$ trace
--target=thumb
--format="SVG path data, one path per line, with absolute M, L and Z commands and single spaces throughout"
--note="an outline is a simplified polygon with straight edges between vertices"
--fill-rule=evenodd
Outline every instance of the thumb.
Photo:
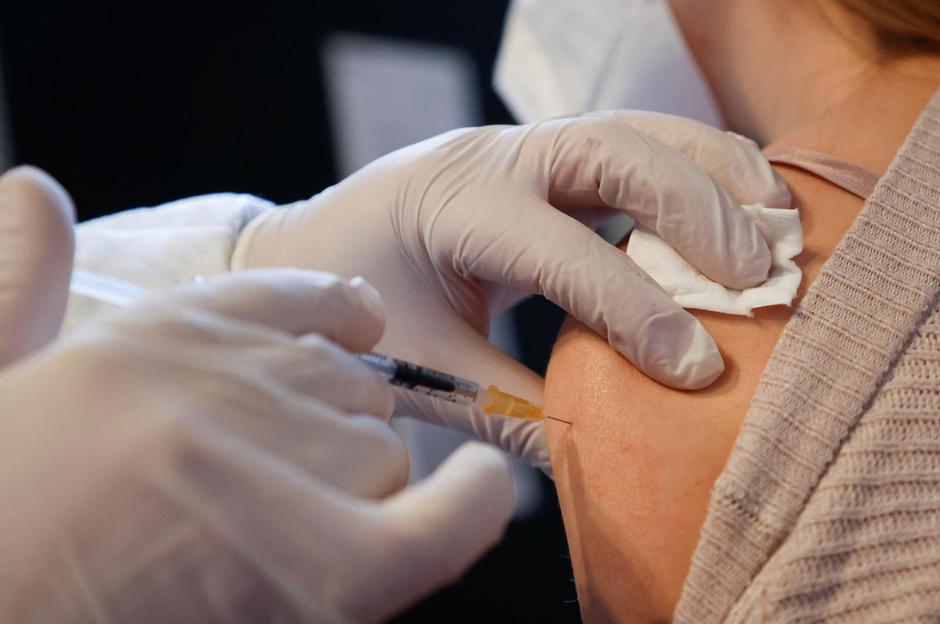
M 0 369 L 45 346 L 57 335 L 65 312 L 74 252 L 74 209 L 71 198 L 58 182 L 41 170 L 30 167 L 18 167 L 0 177 Z
M 510 468 L 506 459 L 496 448 L 470 441 L 457 449 L 430 477 L 383 502 L 383 514 L 386 520 L 406 536 L 399 569 L 415 571 L 409 583 L 410 597 L 402 597 L 403 601 L 414 601 L 437 587 L 454 581 L 501 538 L 513 510 L 514 502 Z

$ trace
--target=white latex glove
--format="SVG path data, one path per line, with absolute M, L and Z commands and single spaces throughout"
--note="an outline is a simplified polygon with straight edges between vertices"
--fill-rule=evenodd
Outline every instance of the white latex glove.
M 233 258 L 233 267 L 290 266 L 328 270 L 346 276 L 363 275 L 378 288 L 387 304 L 387 332 L 377 348 L 383 352 L 452 373 L 541 402 L 542 380 L 486 341 L 489 318 L 530 293 L 542 294 L 609 339 L 610 344 L 652 378 L 674 387 L 699 388 L 709 385 L 724 369 L 716 345 L 695 318 L 678 306 L 624 254 L 588 228 L 619 209 L 652 229 L 710 278 L 738 289 L 765 280 L 771 257 L 756 227 L 722 186 L 741 191 L 739 202 L 788 193 L 754 145 L 700 124 L 666 116 L 599 113 L 529 125 L 457 130 L 388 155 L 313 198 L 261 215 L 242 233 Z M 545 469 L 549 464 L 541 424 L 483 415 L 477 411 L 399 391 L 396 411 L 469 432 Z M 643 132 L 630 125 L 637 117 L 643 120 Z M 679 150 L 655 139 L 661 135 Z
M 56 181 L 40 170 L 30 167 L 20 167 L 9 171 L 0 178 L 0 368 L 44 346 L 57 335 L 65 311 L 74 250 L 74 211 L 70 197 Z
M 379 295 L 365 283 L 291 269 L 232 274 L 150 299 L 88 326 L 0 374 L 0 540 L 0 622 L 132 622 L 377 621 L 454 578 L 499 538 L 513 507 L 507 463 L 495 449 L 475 444 L 462 447 L 426 481 L 403 490 L 409 470 L 405 446 L 383 421 L 391 415 L 392 399 L 386 383 L 345 349 L 360 351 L 372 347 L 384 330 Z

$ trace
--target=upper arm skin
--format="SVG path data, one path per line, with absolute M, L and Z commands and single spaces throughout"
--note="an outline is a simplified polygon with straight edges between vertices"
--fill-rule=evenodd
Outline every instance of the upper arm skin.
M 779 306 L 756 311 L 755 319 L 702 312 L 694 313 L 715 339 L 725 359 L 726 370 L 714 385 L 701 391 L 684 392 L 666 388 L 644 376 L 594 332 L 569 317 L 558 339 L 547 371 L 545 402 L 547 413 L 572 421 L 572 426 L 551 422 L 547 426 L 555 481 L 562 508 L 584 621 L 669 621 L 676 607 L 707 510 L 711 487 L 724 466 L 761 373 L 792 309 Z M 861 207 L 862 202 L 804 173 L 781 170 L 801 206 L 812 206 L 824 201 L 828 207 L 823 219 L 802 211 L 806 249 L 796 260 L 804 270 L 803 293 Z
M 724 465 L 740 423 L 743 408 L 716 411 L 712 406 L 690 411 L 690 396 L 701 394 L 698 400 L 707 403 L 724 402 L 730 393 L 681 393 L 655 384 L 607 345 L 607 341 L 576 321 L 569 318 L 556 345 L 546 381 L 546 407 L 549 413 L 572 420 L 573 427 L 552 423 L 548 429 L 553 469 L 564 515 L 582 610 L 589 621 L 669 620 L 678 598 L 707 508 L 710 488 Z M 726 391 L 740 372 L 726 356 L 728 382 L 718 382 Z

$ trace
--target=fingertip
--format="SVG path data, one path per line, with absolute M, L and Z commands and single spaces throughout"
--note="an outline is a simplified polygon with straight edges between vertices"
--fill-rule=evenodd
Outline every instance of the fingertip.
M 74 204 L 71 197 L 61 184 L 45 171 L 36 167 L 28 165 L 22 165 L 6 171 L 0 178 L 0 193 L 10 196 L 15 204 L 35 212 L 40 211 L 51 214 L 71 227 L 75 220 Z
M 767 280 L 772 264 L 771 250 L 749 207 L 740 204 L 727 194 L 720 191 L 716 214 L 723 214 L 722 219 L 714 224 L 714 233 L 711 240 L 702 240 L 695 256 L 686 256 L 689 261 L 711 279 L 731 289 L 742 290 L 760 285 Z
M 645 327 L 638 365 L 643 372 L 658 382 L 673 388 L 685 390 L 698 390 L 710 385 L 724 372 L 724 362 L 715 342 L 698 320 L 686 311 L 680 309 L 677 313 L 665 315 L 651 320 Z
M 36 168 L 24 166 L 6 172 L 0 179 L 0 247 L 3 254 L 3 294 L 0 309 L 0 365 L 11 362 L 37 350 L 52 341 L 59 332 L 68 299 L 68 283 L 73 267 L 74 245 L 74 209 L 68 194 L 51 176 Z
M 772 184 L 773 188 L 767 192 L 766 196 L 763 198 L 763 202 L 767 207 L 785 209 L 790 209 L 792 206 L 792 195 L 788 186 L 781 175 L 771 168 L 773 182 Z
M 675 387 L 690 390 L 697 390 L 710 386 L 723 372 L 725 367 L 723 359 L 713 339 L 697 320 L 692 327 L 691 336 L 686 351 L 680 359 L 674 373 L 673 379 Z
M 763 283 L 768 279 L 772 263 L 771 250 L 763 237 L 758 231 L 747 236 L 740 237 L 728 251 L 731 268 L 728 272 L 728 278 L 724 281 L 726 286 L 739 290 L 756 287 Z
M 360 277 L 355 277 L 350 280 L 341 280 L 343 309 L 338 311 L 342 318 L 336 319 L 335 326 L 329 336 L 353 353 L 360 353 L 368 351 L 378 343 L 384 333 L 386 316 L 380 295 L 370 284 Z
M 377 343 L 384 331 L 386 320 L 386 314 L 384 308 L 384 303 L 380 294 L 376 289 L 361 276 L 355 276 L 349 282 L 350 285 L 357 294 L 361 305 L 368 315 L 372 317 L 374 329 L 377 334 L 371 344 Z

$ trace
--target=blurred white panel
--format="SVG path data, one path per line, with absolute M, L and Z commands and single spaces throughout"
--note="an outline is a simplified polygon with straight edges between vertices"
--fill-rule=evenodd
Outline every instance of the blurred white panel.
M 338 173 L 344 177 L 379 157 L 399 148 L 456 128 L 479 125 L 481 121 L 475 83 L 475 71 L 471 60 L 459 50 L 441 46 L 420 44 L 385 38 L 347 33 L 333 36 L 323 46 L 322 57 Z M 458 446 L 469 438 L 465 435 L 411 419 L 397 419 L 392 425 L 406 441 L 412 457 L 412 482 L 428 475 Z M 515 459 L 512 464 L 516 491 L 516 517 L 523 517 L 536 509 L 541 496 L 536 471 Z M 513 355 L 518 351 L 514 328 L 505 315 L 494 321 L 491 337 L 496 345 Z
M 399 148 L 451 129 L 479 124 L 481 119 L 476 95 L 474 66 L 466 55 L 453 48 L 404 42 L 398 40 L 354 34 L 339 34 L 329 39 L 323 47 L 323 60 L 332 128 L 340 175 L 345 176 L 380 156 Z

